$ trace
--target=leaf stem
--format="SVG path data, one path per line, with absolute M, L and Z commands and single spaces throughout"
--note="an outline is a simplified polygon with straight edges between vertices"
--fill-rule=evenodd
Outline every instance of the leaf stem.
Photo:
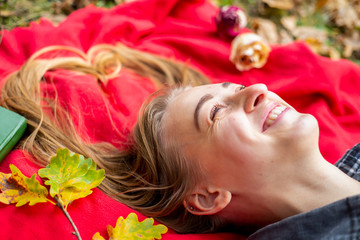
M 73 234 L 79 239 L 77 240 L 82 240 L 77 228 L 70 216 L 69 214 L 61 203 L 58 197 L 56 195 L 54 198 L 56 201 L 56 205 L 60 208 L 67 218 L 71 224 L 75 232 Z

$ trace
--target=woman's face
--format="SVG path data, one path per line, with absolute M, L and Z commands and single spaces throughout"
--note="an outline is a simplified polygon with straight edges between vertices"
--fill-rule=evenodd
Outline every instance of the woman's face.
M 280 181 L 284 181 L 284 176 L 287 172 L 296 170 L 296 159 L 305 158 L 307 152 L 317 148 L 318 126 L 314 116 L 299 113 L 277 95 L 269 91 L 264 84 L 256 84 L 245 88 L 241 85 L 229 83 L 221 83 L 194 87 L 184 91 L 170 102 L 164 117 L 166 137 L 176 142 L 188 158 L 192 161 L 198 161 L 207 178 L 207 182 L 214 186 L 225 187 L 231 192 L 241 194 L 272 187 Z

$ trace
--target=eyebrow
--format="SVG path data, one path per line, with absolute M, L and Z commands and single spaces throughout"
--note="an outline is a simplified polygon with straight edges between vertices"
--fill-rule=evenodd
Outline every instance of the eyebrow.
M 199 113 L 200 109 L 204 103 L 213 98 L 214 96 L 210 94 L 207 94 L 203 96 L 199 101 L 195 109 L 194 116 L 194 120 L 196 129 L 199 131 L 200 131 L 199 121 L 198 117 L 199 119 Z
M 220 85 L 224 88 L 226 88 L 231 84 L 233 83 L 230 82 L 224 82 Z

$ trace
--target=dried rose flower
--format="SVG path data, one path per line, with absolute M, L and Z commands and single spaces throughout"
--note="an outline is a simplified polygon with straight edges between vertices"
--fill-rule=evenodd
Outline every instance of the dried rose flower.
M 268 44 L 263 41 L 260 36 L 254 33 L 244 33 L 237 36 L 232 42 L 231 48 L 230 61 L 233 62 L 238 70 L 243 71 L 249 70 L 253 68 L 260 68 L 264 66 L 270 53 L 271 49 Z
M 223 6 L 222 8 L 221 6 L 219 13 L 216 18 L 215 21 L 217 28 L 219 33 L 232 38 L 237 36 L 239 34 L 240 30 L 244 28 L 245 27 L 247 23 L 247 19 L 245 13 L 242 9 L 235 6 Z

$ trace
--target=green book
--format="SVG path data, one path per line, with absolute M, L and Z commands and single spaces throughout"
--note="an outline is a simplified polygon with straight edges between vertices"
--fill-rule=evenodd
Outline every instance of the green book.
M 27 126 L 26 119 L 22 116 L 12 111 L 6 109 L 0 106 L 0 163 L 4 158 L 21 138 L 25 131 Z

